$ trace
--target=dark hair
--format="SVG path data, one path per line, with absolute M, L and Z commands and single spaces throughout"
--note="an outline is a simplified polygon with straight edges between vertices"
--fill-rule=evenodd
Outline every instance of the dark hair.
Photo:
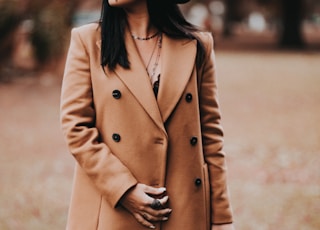
M 99 24 L 101 28 L 101 67 L 108 66 L 112 71 L 116 66 L 118 64 L 127 69 L 131 68 L 128 58 L 127 51 L 125 46 L 124 35 L 126 24 L 126 17 L 124 9 L 110 6 L 107 0 L 103 0 L 102 7 L 101 16 Z M 204 58 L 204 48 L 202 43 L 198 37 L 194 34 L 199 30 L 194 26 L 188 22 L 187 22 L 177 5 L 166 0 L 147 0 L 147 4 L 151 22 L 158 30 L 173 38 L 178 38 L 197 39 L 197 66 L 200 66 Z

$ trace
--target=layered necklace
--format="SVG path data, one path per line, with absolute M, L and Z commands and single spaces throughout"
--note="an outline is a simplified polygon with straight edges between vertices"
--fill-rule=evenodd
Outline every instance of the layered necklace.
M 156 41 L 149 59 L 146 66 L 146 71 L 150 78 L 152 82 L 152 83 L 156 81 L 155 76 L 157 68 L 159 64 L 160 57 L 162 45 L 162 33 L 158 32 L 148 37 L 139 37 L 132 34 L 133 35 L 131 35 L 133 39 L 143 41 L 147 41 L 149 40 L 157 37 L 157 41 Z M 154 61 L 154 62 L 152 66 L 150 66 L 153 59 Z M 153 56 L 156 55 L 156 57 Z

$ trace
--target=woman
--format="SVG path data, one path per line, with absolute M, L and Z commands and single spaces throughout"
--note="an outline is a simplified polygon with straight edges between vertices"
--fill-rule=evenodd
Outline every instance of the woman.
M 223 133 L 220 124 L 220 115 L 217 98 L 212 36 L 207 33 L 200 33 L 184 20 L 177 5 L 181 0 L 104 0 L 100 24 L 92 24 L 73 29 L 63 82 L 61 104 L 61 118 L 62 126 L 69 149 L 77 161 L 67 229 L 140 230 L 145 228 L 168 230 L 202 230 L 233 229 L 231 212 L 227 190 L 225 156 L 222 150 Z

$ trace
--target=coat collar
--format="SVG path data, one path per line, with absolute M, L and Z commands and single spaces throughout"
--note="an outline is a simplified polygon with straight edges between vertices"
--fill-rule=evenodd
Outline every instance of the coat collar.
M 172 112 L 181 97 L 194 68 L 196 53 L 196 46 L 195 41 L 177 39 L 173 39 L 163 34 L 162 48 L 161 53 L 161 71 L 160 84 L 157 101 L 154 95 L 150 80 L 138 51 L 129 31 L 130 30 L 126 30 L 125 39 L 126 47 L 130 64 L 130 69 L 125 69 L 118 65 L 113 72 L 106 68 L 105 67 L 106 74 L 110 76 L 117 76 L 128 88 L 156 124 L 160 128 L 166 133 L 164 126 L 164 124 Z M 102 42 L 98 40 L 97 44 L 100 49 L 101 43 Z

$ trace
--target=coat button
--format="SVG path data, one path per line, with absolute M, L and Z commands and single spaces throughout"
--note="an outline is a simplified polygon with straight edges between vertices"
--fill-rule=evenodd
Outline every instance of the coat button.
M 112 96 L 116 99 L 120 99 L 121 97 L 121 92 L 119 90 L 115 90 L 112 92 Z
M 195 185 L 198 187 L 202 184 L 202 180 L 199 178 L 198 177 L 195 181 Z
M 190 144 L 193 146 L 195 146 L 197 144 L 198 140 L 198 138 L 196 137 L 192 137 L 190 140 Z
M 120 142 L 121 138 L 122 137 L 118 134 L 114 133 L 112 136 L 112 139 L 116 142 Z
M 185 98 L 188 103 L 190 103 L 192 101 L 193 97 L 191 93 L 187 93 Z

